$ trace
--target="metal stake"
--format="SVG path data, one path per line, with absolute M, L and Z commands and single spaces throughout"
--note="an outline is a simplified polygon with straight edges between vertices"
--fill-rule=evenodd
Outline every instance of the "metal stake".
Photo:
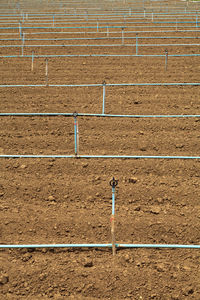
M 78 138 L 78 132 L 77 127 L 78 129 L 78 124 L 77 119 L 78 113 L 74 112 L 73 117 L 74 115 L 74 136 L 75 152 L 75 157 L 79 156 L 78 155 L 78 143 L 79 145 Z
M 102 114 L 106 113 L 105 112 L 105 99 L 106 95 L 105 94 L 106 87 L 106 83 L 104 80 L 102 84 L 103 84 L 103 99 L 102 110 Z
M 122 45 L 124 45 L 124 27 L 122 27 Z
M 48 87 L 48 58 L 45 59 L 46 65 L 46 75 L 45 73 L 46 77 L 46 84 Z
M 167 71 L 168 63 L 168 51 L 166 48 L 165 53 L 165 71 Z
M 32 51 L 32 60 L 31 69 L 33 72 L 34 66 L 34 51 Z
M 111 224 L 111 232 L 112 244 L 112 248 L 113 256 L 115 256 L 116 252 L 115 235 L 115 228 L 114 224 L 115 218 L 115 188 L 118 184 L 118 180 L 115 180 L 114 176 L 113 178 L 110 182 L 110 184 L 112 187 L 112 207 Z
M 138 55 L 138 33 L 136 33 L 136 55 Z

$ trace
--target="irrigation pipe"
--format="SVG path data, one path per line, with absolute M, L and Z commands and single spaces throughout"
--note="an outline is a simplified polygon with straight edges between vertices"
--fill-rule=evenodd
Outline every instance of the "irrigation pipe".
M 107 37 L 93 37 L 95 38 L 90 37 L 80 38 L 82 37 L 72 38 L 26 38 L 26 42 L 29 41 L 60 41 L 71 40 L 69 41 L 78 40 L 113 40 L 122 39 L 122 37 L 114 37 L 111 36 Z M 177 36 L 171 37 L 166 36 L 164 37 L 148 37 L 138 36 L 138 39 L 200 39 L 200 37 L 196 36 L 192 37 L 187 36 L 183 37 L 175 37 Z M 21 39 L 19 38 L 7 38 L 3 39 L 0 39 L 0 41 L 21 41 Z M 129 39 L 136 39 L 136 37 L 123 36 L 124 40 Z M 127 31 L 126 33 L 128 33 Z
M 101 113 L 103 114 L 89 113 L 76 113 L 76 116 L 87 117 L 107 117 L 126 118 L 200 118 L 200 115 L 183 115 L 185 114 L 177 115 L 129 115 L 111 114 L 107 114 Z M 0 113 L 0 117 L 5 116 L 27 117 L 32 116 L 36 116 L 34 117 L 41 116 L 47 116 L 52 117 L 61 116 L 70 117 L 74 116 L 74 113 Z
M 200 159 L 200 156 L 163 156 L 143 155 L 26 155 L 20 154 L 10 155 L 2 154 L 1 153 L 0 158 L 82 158 L 86 159 L 95 158 L 95 159 L 100 158 L 106 159 L 107 158 L 112 159 L 116 158 L 121 159 Z
M 109 244 L 28 244 L 18 245 L 14 244 L 6 245 L 1 244 L 0 247 L 2 249 L 7 249 L 32 248 L 93 248 L 91 247 L 98 248 L 112 248 L 112 244 L 111 243 Z M 191 245 L 171 244 L 125 244 L 115 243 L 115 247 L 118 248 L 165 248 L 184 249 L 200 249 L 200 245 Z
M 200 83 L 182 83 L 176 82 L 178 83 L 108 83 L 106 84 L 107 88 L 109 86 L 200 86 Z M 48 84 L 48 87 L 101 87 L 104 85 L 102 84 Z M 25 85 L 21 84 L 11 84 L 7 85 L 3 84 L 5 85 L 0 85 L 0 88 L 5 87 L 46 87 L 46 84 L 29 84 Z
M 162 53 L 161 55 L 157 54 L 54 54 L 49 54 L 45 55 L 37 55 L 33 56 L 36 58 L 57 57 L 165 57 L 165 53 L 164 56 Z M 168 57 L 196 57 L 200 56 L 200 54 L 168 54 Z M 22 56 L 20 55 L 0 55 L 0 58 L 19 58 Z M 32 55 L 23 55 L 23 58 L 28 58 L 32 57 Z
M 52 34 L 85 34 L 86 32 L 84 31 L 80 32 L 82 31 L 74 32 L 76 31 L 71 32 L 67 31 L 56 31 L 58 32 L 52 31 L 46 31 L 44 32 L 26 32 L 26 35 L 35 35 Z M 139 30 L 135 31 L 131 30 L 132 31 L 128 30 L 126 32 L 127 34 L 134 33 L 172 33 L 176 32 L 177 34 L 177 30 L 147 30 Z M 197 29 L 191 30 L 178 29 L 178 33 L 183 32 L 194 32 L 196 33 L 200 31 L 200 30 Z M 0 32 L 0 35 L 18 35 L 18 33 L 10 33 Z M 90 31 L 86 34 L 95 34 L 98 32 L 94 31 Z M 114 34 L 118 34 L 120 32 L 118 31 L 111 31 L 110 33 Z M 107 31 L 101 31 L 100 34 L 107 34 Z M 126 26 L 125 28 L 127 29 Z M 121 27 L 120 28 L 121 30 Z

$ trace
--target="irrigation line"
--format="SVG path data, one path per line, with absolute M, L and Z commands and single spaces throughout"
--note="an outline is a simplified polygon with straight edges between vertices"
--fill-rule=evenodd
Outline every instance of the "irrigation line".
M 58 57 L 165 57 L 165 54 L 124 54 L 49 54 L 45 55 L 36 55 L 34 56 L 35 58 Z M 200 54 L 168 54 L 168 57 L 196 57 L 200 56 Z M 21 55 L 0 55 L 0 58 L 18 58 L 22 57 Z M 23 59 L 24 58 L 28 58 L 32 57 L 32 55 L 23 55 Z
M 82 159 L 80 158 L 86 159 L 90 159 L 94 158 L 96 159 L 100 158 L 107 159 L 105 158 L 114 159 L 159 159 L 200 159 L 200 156 L 163 156 L 143 155 L 26 155 L 20 154 L 10 155 L 2 154 L 1 153 L 0 158 L 75 158 Z
M 74 32 L 64 31 L 56 31 L 58 32 L 52 31 L 46 31 L 44 32 L 26 32 L 26 35 L 35 35 L 52 34 L 84 34 L 87 32 L 83 31 Z M 153 30 L 155 31 L 149 30 L 139 30 L 135 31 L 131 30 L 126 31 L 127 34 L 132 33 L 170 33 L 168 32 L 172 33 L 176 32 L 177 34 L 177 30 Z M 199 30 L 195 28 L 194 30 L 178 29 L 178 33 L 183 32 L 199 32 L 200 30 Z M 0 32 L 0 35 L 18 35 L 18 33 L 5 33 Z M 94 31 L 90 31 L 86 33 L 89 34 L 95 34 L 98 32 Z M 112 34 L 119 34 L 119 31 L 111 31 Z M 107 34 L 107 31 L 102 31 L 98 34 Z M 124 28 L 126 28 L 125 26 Z
M 76 40 L 113 40 L 122 39 L 122 37 L 114 37 L 111 36 L 107 37 L 87 37 L 83 38 L 79 37 L 75 38 L 26 38 L 26 42 L 29 41 L 55 41 Z M 192 37 L 191 36 L 177 37 L 176 36 L 172 37 L 164 36 L 166 37 L 148 37 L 138 36 L 138 39 L 200 39 L 200 37 L 196 36 Z M 21 39 L 19 38 L 7 38 L 3 39 L 0 39 L 0 41 L 21 41 Z M 123 36 L 124 40 L 129 39 L 136 39 L 136 36 L 132 37 L 127 36 Z M 27 33 L 26 34 L 27 36 Z
M 107 117 L 126 118 L 200 118 L 200 115 L 156 115 L 129 115 L 111 114 L 107 114 L 101 113 L 103 114 L 89 113 L 76 113 L 76 116 L 85 117 L 103 117 L 103 118 Z M 61 116 L 70 117 L 74 116 L 74 113 L 0 113 L 0 117 L 7 116 L 26 117 L 33 116 L 37 117 L 38 116 L 47 116 L 52 117 Z
M 39 18 L 48 16 L 51 17 L 56 16 L 54 17 L 63 16 L 82 17 L 86 17 L 85 11 L 82 13 L 80 13 L 76 11 L 76 14 L 72 13 L 62 12 L 64 13 L 58 12 L 53 12 L 38 13 L 27 11 L 26 10 L 26 14 L 28 14 L 29 18 L 33 17 L 33 15 L 35 20 L 37 15 L 38 16 L 38 20 Z M 116 16 L 116 18 L 122 17 L 123 19 L 124 13 L 128 13 L 124 16 L 126 17 L 130 16 L 129 15 L 129 9 L 114 11 L 110 9 L 111 10 L 106 10 L 106 13 L 104 13 L 103 14 L 104 10 L 101 10 L 102 13 L 92 13 L 87 12 L 87 16 L 101 16 L 105 17 L 110 16 L 108 17 Z M 194 10 L 187 10 L 185 13 L 185 10 L 181 11 L 176 11 L 164 12 L 156 11 L 155 8 L 156 10 L 155 6 L 154 9 L 154 14 L 168 17 L 173 15 L 176 16 L 176 15 L 183 16 L 191 14 L 195 16 L 196 16 L 196 9 Z M 0 14 L 1 17 L 11 17 L 13 20 L 13 17 L 17 17 L 17 18 L 21 17 L 21 14 L 17 14 L 17 13 L 10 14 L 4 13 L 5 14 Z M 144 16 L 144 9 L 141 10 L 137 12 L 132 12 L 131 16 Z M 84 7 L 82 8 L 77 8 L 77 10 L 99 10 L 101 9 L 98 7 L 94 8 Z M 145 9 L 146 15 L 147 16 L 152 14 L 152 8 L 148 8 L 150 9 Z M 184 7 L 180 7 L 184 9 L 186 8 Z M 158 9 L 160 10 L 160 6 Z
M 29 248 L 112 248 L 112 244 L 28 244 L 18 245 L 14 244 L 6 245 L 1 244 L 0 247 L 2 249 L 10 249 Z M 171 244 L 127 244 L 115 243 L 115 247 L 118 248 L 165 248 L 184 249 L 200 249 L 200 245 L 191 245 Z
M 107 88 L 109 86 L 200 86 L 200 83 L 180 83 L 176 82 L 178 83 L 108 83 L 106 84 Z M 48 87 L 101 87 L 105 84 L 48 84 Z M 22 84 L 2 84 L 4 85 L 0 85 L 0 88 L 5 87 L 46 87 L 46 84 L 30 84 L 26 85 Z
M 200 46 L 200 44 L 139 44 L 139 46 L 136 42 L 136 44 L 102 44 L 104 45 L 98 44 L 91 44 L 93 45 L 87 44 L 81 44 L 79 45 L 75 44 L 65 45 L 67 44 L 47 45 L 7 45 L 0 45 L 0 48 L 29 48 L 36 47 L 40 48 L 49 47 L 152 47 L 171 46 Z

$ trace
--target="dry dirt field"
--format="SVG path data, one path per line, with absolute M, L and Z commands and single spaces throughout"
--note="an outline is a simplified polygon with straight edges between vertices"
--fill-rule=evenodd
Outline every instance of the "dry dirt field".
M 200 160 L 192 159 L 135 159 L 29 158 L 11 159 L 1 158 L 0 179 L 0 244 L 107 243 L 111 242 L 110 226 L 111 204 L 111 188 L 108 183 L 113 176 L 119 180 L 116 192 L 116 243 L 167 244 L 200 244 L 199 226 L 200 222 Z M 42 299 L 130 299 L 137 300 L 200 299 L 200 249 L 119 249 L 113 259 L 111 249 L 53 249 L 0 249 L 0 299 L 25 299 L 29 300 Z M 171 155 L 200 156 L 200 118 L 131 118 L 78 117 L 80 140 L 80 154 L 97 155 Z M 168 70 L 165 72 L 165 57 L 55 57 L 49 59 L 49 84 L 80 84 L 103 83 L 132 83 L 199 82 L 200 66 L 198 57 L 169 57 Z M 74 155 L 74 122 L 72 117 L 32 117 L 0 116 L 0 154 L 25 154 Z M 199 86 L 136 86 L 134 87 L 106 87 L 106 99 L 105 112 L 112 114 L 170 114 L 199 114 L 200 105 Z M 47 87 L 0 87 L 0 112 L 33 112 L 102 113 L 102 87 Z M 45 84 L 45 58 L 35 58 L 34 63 L 34 70 L 31 72 L 31 58 L 0 58 L 0 84 Z M 82 53 L 100 53 L 125 54 L 136 50 L 123 46 L 106 49 L 99 47 L 92 50 L 86 47 L 74 48 L 37 48 L 37 54 Z M 173 47 L 168 47 L 169 53 L 199 53 L 199 47 Z M 160 54 L 164 52 L 165 47 L 142 48 L 140 53 Z M 172 36 L 199 36 L 199 31 L 195 33 L 174 32 Z M 19 51 L 8 48 L 0 48 L 0 55 L 7 55 Z M 159 36 L 158 32 L 150 36 Z

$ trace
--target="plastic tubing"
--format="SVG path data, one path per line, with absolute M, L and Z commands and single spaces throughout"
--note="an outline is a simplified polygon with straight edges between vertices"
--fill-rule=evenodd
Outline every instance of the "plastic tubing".
M 57 54 L 52 54 L 50 55 L 35 55 L 35 58 L 52 57 L 136 57 L 134 56 L 141 57 L 165 57 L 165 55 L 149 54 L 142 54 L 144 55 L 138 54 L 98 54 L 61 54 L 55 55 Z M 168 57 L 195 57 L 200 56 L 200 54 L 168 54 Z M 17 58 L 21 57 L 21 55 L 1 55 L 0 58 Z M 32 55 L 24 55 L 23 58 L 28 58 L 32 57 Z
M 77 113 L 77 116 L 96 117 L 106 117 L 133 118 L 194 118 L 199 118 L 200 116 L 200 115 L 157 115 L 126 115 L 108 114 L 99 114 L 81 113 Z M 0 117 L 3 116 L 16 116 L 20 117 L 20 116 L 24 117 L 33 116 L 56 116 L 64 116 L 69 117 L 73 116 L 73 113 L 0 113 Z
M 78 44 L 65 45 L 67 44 L 59 45 L 0 45 L 0 48 L 19 48 L 24 47 L 28 48 L 37 47 L 43 48 L 44 47 L 120 47 L 124 46 L 129 47 L 138 47 L 138 43 L 134 44 L 123 44 L 125 45 L 119 44 L 109 44 L 103 45 L 96 44 L 88 45 L 84 44 L 76 45 Z M 170 46 L 200 46 L 200 44 L 140 44 L 141 47 L 153 47 Z
M 16 244 L 5 245 L 1 244 L 0 247 L 1 249 L 20 248 L 78 248 L 82 247 L 90 248 L 92 247 L 97 248 L 97 247 L 106 248 L 104 247 L 112 248 L 112 244 L 32 244 L 14 245 Z M 200 245 L 190 245 L 170 244 L 121 244 L 117 243 L 116 242 L 115 247 L 120 248 L 176 248 L 181 249 L 179 248 L 186 249 L 200 249 Z
M 181 83 L 178 82 L 174 83 L 107 83 L 106 86 L 200 86 L 200 83 Z M 47 86 L 52 87 L 99 87 L 104 85 L 102 84 L 62 84 L 50 84 Z M 7 85 L 3 84 L 5 85 L 0 85 L 0 89 L 2 87 L 46 87 L 46 84 L 26 84 L 28 85 L 18 84 L 14 85 L 14 84 Z
M 200 156 L 163 156 L 143 155 L 79 155 L 78 158 L 87 158 L 85 159 L 94 158 L 101 158 L 105 159 L 108 158 L 112 159 L 116 158 L 121 159 L 164 159 L 200 159 Z M 73 158 L 78 156 L 72 155 L 30 155 L 18 154 L 10 155 L 2 154 L 1 153 L 0 158 Z

